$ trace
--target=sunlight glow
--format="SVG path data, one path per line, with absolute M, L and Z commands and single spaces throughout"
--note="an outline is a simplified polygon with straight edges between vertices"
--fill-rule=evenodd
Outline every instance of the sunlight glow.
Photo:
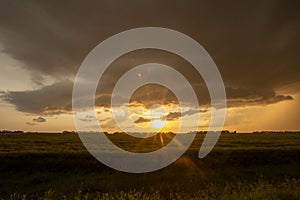
M 157 120 L 153 120 L 152 123 L 152 127 L 156 129 L 160 129 L 164 127 L 165 125 L 165 121 Z

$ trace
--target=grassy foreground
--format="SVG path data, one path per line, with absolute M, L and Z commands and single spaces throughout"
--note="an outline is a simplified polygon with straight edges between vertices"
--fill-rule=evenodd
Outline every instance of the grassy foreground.
M 203 139 L 204 135 L 197 135 L 195 141 L 184 155 L 170 166 L 155 172 L 140 174 L 132 174 L 115 171 L 103 165 L 93 158 L 84 148 L 77 135 L 41 134 L 0 134 L 0 199 L 300 199 L 300 134 L 237 134 L 233 135 L 227 134 L 222 135 L 214 150 L 204 159 L 198 159 L 197 155 Z M 159 137 L 146 140 L 138 140 L 119 135 L 114 135 L 109 138 L 119 145 L 133 151 L 149 151 L 161 146 Z M 165 142 L 169 141 L 167 137 L 163 136 Z

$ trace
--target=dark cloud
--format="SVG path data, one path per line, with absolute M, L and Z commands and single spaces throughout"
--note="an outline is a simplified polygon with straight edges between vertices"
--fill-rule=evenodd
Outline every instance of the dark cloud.
M 147 2 L 135 1 L 121 1 L 117 3 L 112 1 L 91 1 L 87 2 L 75 1 L 25 1 L 5 0 L 0 2 L 0 43 L 5 53 L 22 62 L 32 75 L 32 80 L 42 88 L 30 91 L 11 91 L 1 94 L 2 98 L 15 106 L 18 111 L 37 114 L 57 114 L 71 111 L 71 102 L 72 82 L 62 79 L 74 77 L 81 63 L 87 54 L 100 42 L 112 35 L 131 28 L 150 26 L 165 27 L 180 31 L 192 37 L 204 46 L 215 61 L 221 73 L 225 83 L 228 97 L 229 106 L 242 106 L 268 104 L 293 99 L 285 93 L 277 94 L 277 89 L 289 84 L 300 83 L 300 61 L 299 57 L 300 47 L 300 3 L 293 1 L 246 1 L 225 2 L 191 1 L 187 2 L 166 0 L 162 1 L 156 0 Z M 134 66 L 149 62 L 159 62 L 172 66 L 186 77 L 191 83 L 198 96 L 200 105 L 209 105 L 210 101 L 208 93 L 202 79 L 185 60 L 167 52 L 146 50 L 133 52 L 123 56 L 114 62 L 106 72 L 100 83 L 96 101 L 97 105 L 106 107 L 110 105 L 110 94 L 114 85 L 120 76 Z M 165 90 L 153 90 L 149 89 L 147 94 L 138 94 L 131 100 L 141 103 L 148 107 L 156 103 L 168 104 L 176 101 L 173 95 Z M 44 86 L 43 78 L 46 75 L 58 80 L 51 86 Z
M 102 92 L 98 92 L 96 95 L 95 100 L 95 105 L 100 107 L 104 107 L 104 112 L 109 112 L 108 108 L 111 106 L 111 93 L 110 95 L 101 93 Z M 114 99 L 115 99 L 115 106 L 120 106 L 126 103 L 127 105 L 128 101 L 128 100 L 119 95 L 116 95 Z
M 42 87 L 36 90 L 22 91 L 15 91 L 1 92 L 0 98 L 11 104 L 15 105 L 17 110 L 28 113 L 37 114 L 52 115 L 64 113 L 72 113 L 71 103 L 72 105 L 72 90 L 73 84 L 70 80 L 66 80 L 47 86 Z M 231 107 L 272 104 L 282 101 L 294 99 L 291 96 L 279 95 L 271 88 L 262 88 L 258 89 L 248 88 L 235 88 L 227 87 L 226 89 L 228 101 L 228 106 Z M 167 105 L 168 104 L 178 104 L 178 100 L 174 94 L 166 88 L 158 85 L 145 85 L 132 94 L 131 105 L 142 105 L 149 108 L 155 104 Z M 107 108 L 111 106 L 111 96 L 99 93 L 96 96 L 95 104 L 105 109 L 106 108 L 105 112 L 110 112 Z M 210 102 L 209 97 L 205 90 L 198 90 L 201 95 L 199 101 L 200 107 L 209 107 Z M 191 115 L 200 111 L 192 109 L 183 113 L 183 115 Z M 117 96 L 116 98 L 117 106 L 122 104 L 117 102 L 124 102 L 124 98 Z M 166 118 L 176 118 L 174 114 L 170 113 Z M 84 121 L 90 121 L 89 117 L 81 120 Z M 204 113 L 207 110 L 199 110 Z
M 279 95 L 271 88 L 264 88 L 262 87 L 258 89 L 252 88 L 235 88 L 227 87 L 226 90 L 228 101 L 228 106 L 233 107 L 243 106 L 248 105 L 246 106 L 257 105 L 270 104 L 277 103 L 281 101 L 289 100 L 293 100 L 293 97 L 288 95 Z
M 73 84 L 70 80 L 65 80 L 60 82 L 52 84 L 53 85 L 47 86 L 42 87 L 36 90 L 22 91 L 11 91 L 3 93 L 1 96 L 2 99 L 16 106 L 16 110 L 23 112 L 37 114 L 57 114 L 69 112 L 71 111 L 71 97 Z
M 109 1 L 92 1 L 85 3 L 78 1 L 52 1 L 48 2 L 31 0 L 26 2 L 12 1 L 1 1 L 0 12 L 0 40 L 5 52 L 26 64 L 25 67 L 37 73 L 58 76 L 74 75 L 80 64 L 86 55 L 93 47 L 106 38 L 121 31 L 135 27 L 148 26 L 155 26 L 166 27 L 181 31 L 193 37 L 205 47 L 216 61 L 225 79 L 233 84 L 239 84 L 243 82 L 248 85 L 275 84 L 281 84 L 292 81 L 299 81 L 299 61 L 298 61 L 300 25 L 299 3 L 294 1 L 279 1 L 227 2 L 214 2 L 192 1 L 187 2 L 166 0 L 162 2 L 157 0 L 146 3 L 138 1 L 124 1 L 116 3 Z M 290 70 L 294 71 L 291 75 Z
M 139 117 L 138 119 L 133 122 L 136 123 L 143 123 L 153 121 L 151 119 L 143 118 L 144 117 Z
M 37 117 L 39 118 L 34 118 L 32 121 L 40 123 L 46 122 L 46 119 L 42 117 Z
M 185 111 L 181 113 L 182 112 L 170 112 L 166 115 L 161 117 L 161 120 L 164 120 L 171 121 L 179 119 L 181 117 L 192 115 L 199 112 L 207 112 L 207 110 L 199 110 L 201 111 L 197 110 L 190 109 L 186 111 Z M 152 121 L 152 119 L 141 117 L 138 118 L 138 119 L 133 122 L 136 123 L 143 123 Z
M 166 120 L 170 121 L 178 119 L 181 117 L 181 112 L 172 112 L 168 113 L 165 117 L 162 117 Z
M 186 111 L 185 111 L 181 113 L 182 112 L 170 112 L 165 116 L 161 118 L 164 119 L 168 121 L 176 120 L 180 118 L 181 117 L 188 116 L 198 113 L 203 113 L 209 111 L 207 110 L 202 110 L 190 109 Z
M 165 87 L 157 84 L 147 84 L 137 89 L 132 95 L 130 101 L 132 105 L 140 104 L 144 106 L 149 109 L 150 108 L 154 105 L 157 104 L 163 105 L 172 104 L 178 104 L 178 101 L 175 95 L 175 94 Z

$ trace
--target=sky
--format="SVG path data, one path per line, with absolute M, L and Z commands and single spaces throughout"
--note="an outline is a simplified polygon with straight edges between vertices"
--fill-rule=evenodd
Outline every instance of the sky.
M 90 51 L 97 45 L 108 37 L 129 29 L 141 27 L 160 27 L 172 29 L 188 35 L 203 46 L 217 65 L 224 82 L 227 98 L 227 115 L 224 129 L 240 131 L 287 130 L 293 131 L 300 130 L 299 118 L 300 114 L 300 3 L 296 1 L 189 1 L 185 2 L 176 0 L 130 1 L 55 1 L 27 1 L 5 0 L 0 2 L 0 129 L 52 132 L 66 130 L 75 130 L 72 112 L 72 92 L 74 79 L 81 64 Z M 101 78 L 96 92 L 95 107 L 99 124 L 108 132 L 121 131 L 113 118 L 110 100 L 114 86 L 124 73 L 138 65 L 148 63 L 162 63 L 175 69 L 187 79 L 196 93 L 200 109 L 192 106 L 180 107 L 176 95 L 167 88 L 155 84 L 142 86 L 135 91 L 131 97 L 129 107 L 130 119 L 122 119 L 121 126 L 128 125 L 131 119 L 137 127 L 146 127 L 146 131 L 177 131 L 181 120 L 187 119 L 183 125 L 185 131 L 204 130 L 209 126 L 211 109 L 209 95 L 204 81 L 189 62 L 175 54 L 157 49 L 144 49 L 131 52 L 121 56 L 110 65 Z M 174 83 L 173 75 L 155 70 L 150 73 Z M 98 129 L 90 124 L 92 116 L 87 115 L 80 120 L 91 130 Z M 132 78 L 142 79 L 149 74 L 149 69 L 145 69 Z M 197 127 L 191 125 L 198 115 L 202 117 Z M 175 83 L 174 87 L 181 87 L 183 95 L 186 90 L 185 85 L 180 85 Z M 139 129 L 133 126 L 127 126 L 128 131 L 134 132 Z M 117 109 L 122 110 L 125 105 L 119 105 Z M 122 100 L 124 94 L 120 93 L 118 97 Z

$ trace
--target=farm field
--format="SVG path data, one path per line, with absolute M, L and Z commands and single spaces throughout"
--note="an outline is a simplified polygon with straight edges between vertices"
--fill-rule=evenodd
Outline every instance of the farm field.
M 42 133 L 38 134 L 0 134 L 0 199 L 300 199 L 300 134 L 222 134 L 217 144 L 211 153 L 203 159 L 199 159 L 197 155 L 205 134 L 198 134 L 188 151 L 177 161 L 165 168 L 155 172 L 140 174 L 133 174 L 116 171 L 105 166 L 95 159 L 87 152 L 76 134 L 65 134 Z M 127 137 L 122 134 L 108 136 L 114 143 L 130 151 L 149 151 L 161 147 L 160 137 L 140 140 Z M 163 135 L 164 141 L 168 142 L 169 135 Z

